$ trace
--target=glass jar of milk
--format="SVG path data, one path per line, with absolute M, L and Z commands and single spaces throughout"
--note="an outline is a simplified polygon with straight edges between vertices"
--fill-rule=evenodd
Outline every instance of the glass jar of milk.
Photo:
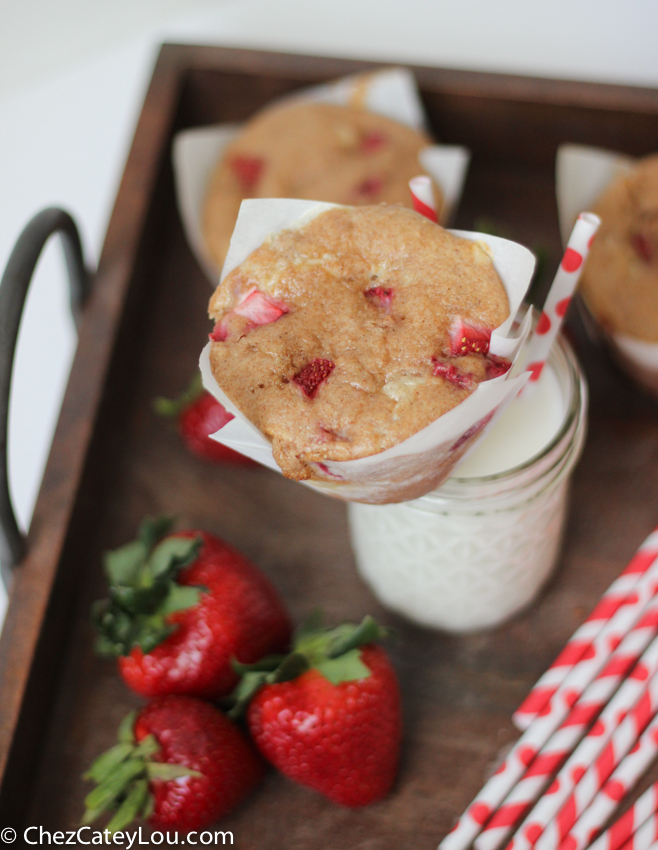
M 586 434 L 587 387 L 573 350 L 563 337 L 557 339 L 539 382 L 513 401 L 446 483 L 432 493 L 411 502 L 379 506 L 351 502 L 348 507 L 352 542 L 360 573 L 383 604 L 422 625 L 458 632 L 493 627 L 529 603 L 547 580 L 558 558 L 567 507 L 570 474 L 580 455 Z

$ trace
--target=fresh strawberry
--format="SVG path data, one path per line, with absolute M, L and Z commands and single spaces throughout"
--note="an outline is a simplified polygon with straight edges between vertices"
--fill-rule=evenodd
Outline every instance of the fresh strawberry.
M 201 381 L 201 376 L 197 373 L 189 387 L 178 399 L 172 400 L 160 397 L 154 400 L 154 411 L 162 416 L 177 418 L 179 432 L 185 445 L 194 454 L 206 460 L 217 462 L 228 462 L 251 466 L 257 465 L 251 459 L 210 438 L 209 434 L 214 434 L 234 418 L 211 394 L 204 390 Z
M 472 375 L 458 368 L 452 364 L 445 363 L 438 360 L 433 360 L 434 370 L 433 374 L 440 377 L 462 389 L 472 389 L 474 386 L 474 380 Z
M 486 354 L 489 349 L 491 330 L 486 328 L 473 325 L 463 321 L 461 318 L 457 317 L 453 322 L 450 333 L 450 354 L 453 356 L 459 356 L 476 353 Z
M 395 778 L 401 738 L 400 698 L 396 675 L 384 650 L 371 642 L 383 633 L 371 618 L 367 617 L 360 625 L 345 624 L 328 631 L 321 630 L 316 620 L 310 621 L 297 633 L 293 652 L 284 659 L 262 660 L 259 664 L 241 668 L 245 674 L 233 697 L 235 703 L 232 713 L 236 715 L 248 704 L 247 721 L 253 739 L 266 758 L 291 779 L 319 791 L 335 802 L 352 807 L 368 804 L 384 797 L 390 790 Z
M 257 157 L 242 156 L 238 155 L 233 157 L 230 161 L 230 166 L 238 178 L 244 190 L 247 191 L 254 189 L 264 169 L 264 159 Z
M 202 531 L 187 531 L 167 536 L 172 524 L 169 518 L 143 521 L 137 540 L 105 555 L 105 568 L 110 584 L 109 598 L 97 602 L 93 609 L 93 619 L 98 631 L 97 650 L 101 655 L 118 656 L 119 671 L 130 688 L 145 697 L 182 694 L 214 699 L 231 691 L 238 679 L 231 664 L 233 657 L 245 663 L 252 663 L 267 653 L 286 650 L 291 630 L 288 616 L 272 585 L 258 569 L 222 540 Z
M 334 363 L 328 359 L 315 358 L 294 376 L 293 380 L 302 390 L 307 397 L 312 398 L 315 396 L 321 383 L 328 378 L 335 367 Z
M 98 758 L 84 776 L 98 785 L 86 798 L 83 824 L 90 824 L 106 811 L 114 813 L 106 828 L 113 834 L 123 830 L 136 819 L 143 818 L 156 830 L 186 832 L 205 829 L 237 806 L 256 786 L 264 776 L 264 766 L 259 756 L 235 724 L 213 706 L 196 698 L 181 696 L 168 696 L 151 701 L 136 717 L 134 713 L 125 718 L 119 729 L 117 744 Z

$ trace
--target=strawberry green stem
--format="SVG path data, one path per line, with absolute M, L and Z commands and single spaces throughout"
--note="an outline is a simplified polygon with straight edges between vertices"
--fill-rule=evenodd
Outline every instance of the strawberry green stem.
M 360 624 L 345 623 L 330 629 L 322 629 L 321 612 L 315 610 L 295 633 L 292 652 L 286 656 L 269 656 L 252 665 L 246 665 L 233 661 L 233 668 L 242 676 L 233 693 L 223 703 L 231 719 L 237 719 L 244 713 L 250 701 L 264 685 L 294 680 L 310 669 L 316 669 L 333 684 L 370 677 L 370 670 L 361 659 L 360 647 L 385 637 L 387 633 L 372 617 L 366 616 Z
M 197 371 L 194 375 L 187 389 L 177 399 L 170 399 L 163 397 L 156 397 L 153 401 L 153 408 L 156 414 L 169 418 L 175 418 L 187 407 L 196 401 L 196 400 L 204 391 L 201 375 Z

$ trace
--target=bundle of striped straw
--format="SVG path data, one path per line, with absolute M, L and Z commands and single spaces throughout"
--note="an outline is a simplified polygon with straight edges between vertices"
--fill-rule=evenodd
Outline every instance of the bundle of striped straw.
M 594 842 L 592 850 L 647 850 L 658 841 L 658 784 L 650 788 L 608 831 L 596 838 L 624 798 L 631 791 L 658 754 L 658 528 L 649 535 L 623 573 L 615 580 L 587 620 L 576 632 L 545 675 L 541 677 L 513 718 L 523 733 L 502 764 L 442 842 L 439 850 L 466 850 L 474 843 L 476 850 L 531 850 L 583 850 Z

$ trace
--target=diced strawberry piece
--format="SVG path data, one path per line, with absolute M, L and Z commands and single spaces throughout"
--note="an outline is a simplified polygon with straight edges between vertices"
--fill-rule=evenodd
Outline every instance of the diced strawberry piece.
M 512 363 L 508 359 L 489 354 L 487 358 L 486 367 L 486 376 L 487 380 L 495 378 L 505 374 L 511 367 Z
M 262 173 L 264 166 L 264 160 L 258 157 L 240 156 L 235 156 L 230 161 L 230 166 L 240 181 L 244 190 L 250 190 L 254 188 L 258 181 Z
M 215 325 L 212 332 L 209 335 L 209 339 L 214 342 L 225 341 L 227 337 L 227 332 L 226 323 L 224 319 L 223 319 L 218 322 Z
M 459 369 L 452 364 L 448 364 L 434 359 L 434 375 L 441 377 L 462 389 L 471 389 L 474 385 L 473 376 Z
M 491 329 L 476 326 L 463 322 L 458 316 L 453 322 L 451 330 L 451 341 L 450 354 L 453 356 L 459 356 L 476 353 L 486 354 L 489 348 L 491 333 Z
M 386 135 L 379 131 L 372 131 L 364 134 L 361 139 L 361 149 L 365 152 L 373 152 L 381 147 L 386 143 L 387 139 Z
M 636 254 L 646 263 L 650 263 L 654 256 L 654 250 L 653 245 L 649 238 L 641 232 L 638 232 L 631 235 L 631 244 Z
M 367 299 L 377 306 L 387 311 L 390 309 L 393 295 L 393 290 L 390 288 L 386 288 L 381 286 L 377 286 L 366 290 L 364 294 Z
M 293 378 L 294 382 L 299 385 L 307 397 L 313 398 L 317 392 L 318 388 L 323 381 L 328 378 L 335 367 L 335 363 L 326 359 L 316 358 L 309 363 L 298 373 Z
M 284 305 L 277 302 L 255 288 L 253 288 L 246 293 L 235 308 L 233 312 L 250 320 L 254 325 L 259 326 L 271 323 L 275 321 L 282 315 L 288 312 L 288 308 Z
M 356 193 L 361 196 L 366 197 L 372 197 L 378 194 L 383 189 L 384 182 L 381 178 L 371 177 L 366 179 L 356 187 Z

